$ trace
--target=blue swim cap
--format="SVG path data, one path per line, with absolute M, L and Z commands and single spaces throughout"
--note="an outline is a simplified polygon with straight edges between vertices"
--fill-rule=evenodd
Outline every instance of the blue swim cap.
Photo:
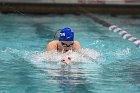
M 72 28 L 65 28 L 61 30 L 60 33 L 59 41 L 74 41 L 74 32 L 70 29 Z

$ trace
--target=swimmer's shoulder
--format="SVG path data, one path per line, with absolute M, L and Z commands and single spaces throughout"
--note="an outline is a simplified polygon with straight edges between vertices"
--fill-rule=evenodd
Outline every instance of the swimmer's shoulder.
M 48 51 L 57 49 L 57 45 L 59 41 L 58 40 L 54 40 L 50 42 L 49 42 L 47 46 L 46 50 L 48 50 Z
M 80 42 L 76 41 L 74 41 L 74 44 L 79 45 L 80 45 Z
M 74 41 L 74 49 L 76 50 L 80 49 L 81 45 L 80 47 L 80 42 L 76 41 Z

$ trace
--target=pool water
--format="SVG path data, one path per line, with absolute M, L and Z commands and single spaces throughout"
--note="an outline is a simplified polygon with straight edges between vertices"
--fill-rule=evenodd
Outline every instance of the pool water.
M 99 24 L 94 22 L 92 19 L 82 15 L 64 14 L 66 15 L 52 15 L 54 14 L 46 15 L 27 15 L 23 16 L 19 14 L 0 14 L 0 77 L 0 93 L 63 93 L 139 93 L 140 89 L 140 49 L 130 42 L 121 38 L 117 33 L 110 32 L 107 28 Z M 81 43 L 82 51 L 81 57 L 75 53 L 70 53 L 71 56 L 75 57 L 75 60 L 69 65 L 66 65 L 57 60 L 55 62 L 51 62 L 43 57 L 36 58 L 36 55 L 41 56 L 44 54 L 47 43 L 58 37 L 54 37 L 55 32 L 60 29 L 65 27 L 70 27 L 74 30 L 75 34 L 75 39 Z M 130 16 L 122 16 L 112 17 L 108 15 L 96 15 L 99 17 L 114 24 L 116 24 L 124 29 L 134 36 L 138 38 L 140 37 L 140 18 L 135 19 Z M 55 53 L 45 55 L 53 59 L 58 59 L 59 54 Z M 86 57 L 82 59 L 84 54 Z M 76 59 L 81 59 L 77 61 Z

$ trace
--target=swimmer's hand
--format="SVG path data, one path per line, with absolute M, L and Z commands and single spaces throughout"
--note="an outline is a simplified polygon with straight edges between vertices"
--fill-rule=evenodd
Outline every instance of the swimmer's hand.
M 71 58 L 69 57 L 67 58 L 65 58 L 60 61 L 64 63 L 66 64 L 70 64 L 71 62 Z

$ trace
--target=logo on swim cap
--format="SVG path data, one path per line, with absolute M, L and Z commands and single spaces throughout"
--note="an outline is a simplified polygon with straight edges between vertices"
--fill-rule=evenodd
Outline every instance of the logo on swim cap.
M 74 41 L 74 32 L 70 29 L 72 28 L 65 28 L 61 30 L 60 33 L 59 41 Z
M 60 33 L 60 36 L 65 36 L 65 33 Z

